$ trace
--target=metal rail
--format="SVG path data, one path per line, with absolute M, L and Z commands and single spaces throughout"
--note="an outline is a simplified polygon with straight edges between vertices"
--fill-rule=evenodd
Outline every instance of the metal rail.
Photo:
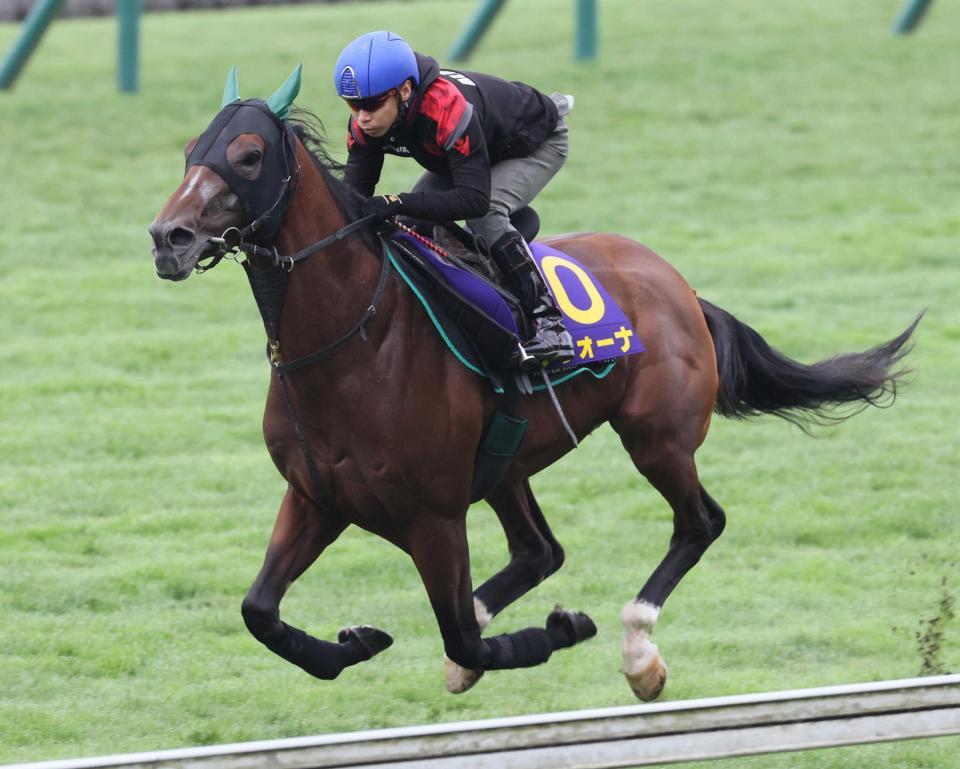
M 339 767 L 374 767 L 381 769 L 534 769 L 607 769 L 960 734 L 960 675 L 943 676 L 573 712 L 538 715 L 166 751 L 16 765 L 17 769 L 156 769 L 161 766 L 182 769 L 328 769 Z

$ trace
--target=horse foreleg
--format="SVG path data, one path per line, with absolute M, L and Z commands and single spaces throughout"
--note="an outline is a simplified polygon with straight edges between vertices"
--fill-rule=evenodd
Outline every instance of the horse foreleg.
M 289 487 L 281 506 L 262 568 L 242 604 L 243 617 L 249 631 L 270 650 L 316 677 L 323 679 L 333 679 L 346 667 L 368 659 L 391 644 L 393 639 L 382 631 L 366 626 L 346 628 L 340 631 L 337 644 L 320 640 L 280 620 L 279 605 L 287 589 L 345 529 L 347 523 L 315 508 L 291 487 Z
M 489 638 L 482 638 L 474 607 L 469 566 L 469 555 L 464 518 L 452 519 L 425 518 L 421 516 L 408 528 L 408 549 L 421 576 L 437 620 L 447 657 L 462 668 L 475 673 L 474 681 L 487 670 L 506 669 L 534 666 L 547 661 L 555 650 L 566 648 L 595 635 L 596 629 L 587 615 L 555 609 L 548 617 L 544 628 L 530 628 Z
M 620 614 L 624 629 L 623 664 L 622 671 L 636 696 L 645 701 L 656 699 L 666 683 L 667 668 L 656 645 L 649 640 L 664 602 L 682 578 L 699 560 L 708 547 L 721 533 L 725 524 L 725 514 L 700 485 L 692 454 L 681 449 L 661 448 L 655 461 L 643 461 L 641 453 L 631 453 L 638 468 L 669 502 L 674 513 L 674 531 L 668 552 L 633 601 L 627 604 Z
M 533 495 L 528 480 L 513 484 L 503 484 L 486 498 L 498 517 L 506 535 L 510 559 L 506 566 L 483 583 L 473 594 L 474 610 L 481 632 L 496 615 L 560 568 L 564 560 L 563 549 L 552 533 Z M 445 662 L 445 680 L 448 691 L 460 693 L 470 688 L 483 672 L 463 668 L 446 657 Z

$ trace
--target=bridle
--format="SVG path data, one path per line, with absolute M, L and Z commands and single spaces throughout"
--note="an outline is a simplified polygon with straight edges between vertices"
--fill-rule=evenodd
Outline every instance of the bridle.
M 373 298 L 360 319 L 346 335 L 313 354 L 291 361 L 281 361 L 279 350 L 279 317 L 286 285 L 285 276 L 292 271 L 297 263 L 364 229 L 376 221 L 376 215 L 368 215 L 349 223 L 317 241 L 292 254 L 281 255 L 274 242 L 299 182 L 301 171 L 296 155 L 294 133 L 289 123 L 278 118 L 263 101 L 253 100 L 225 107 L 200 138 L 187 159 L 187 167 L 203 164 L 219 175 L 241 202 L 246 213 L 255 218 L 243 227 L 232 226 L 207 241 L 216 249 L 199 259 L 193 269 L 200 275 L 214 268 L 225 258 L 242 264 L 247 271 L 268 335 L 271 362 L 280 374 L 313 363 L 330 354 L 359 333 L 365 337 L 365 327 L 374 314 L 384 290 L 389 269 L 389 257 L 383 256 L 380 279 Z M 264 130 L 271 125 L 280 132 L 279 139 L 260 133 L 267 146 L 275 149 L 266 155 L 275 158 L 272 165 L 262 167 L 260 182 L 277 184 L 276 196 L 271 196 L 268 190 L 260 190 L 252 180 L 239 179 L 226 160 L 225 146 L 238 131 Z M 251 258 L 267 264 L 267 272 L 280 272 L 284 277 L 275 279 L 253 278 Z
M 280 255 L 273 242 L 298 185 L 301 171 L 294 145 L 294 134 L 288 122 L 279 118 L 262 102 L 252 100 L 241 104 L 229 105 L 221 114 L 233 106 L 233 111 L 225 119 L 218 116 L 201 138 L 201 141 L 212 128 L 220 128 L 220 132 L 209 138 L 200 150 L 196 145 L 188 158 L 187 165 L 201 164 L 215 171 L 239 198 L 247 214 L 260 212 L 242 228 L 230 226 L 218 237 L 211 237 L 207 243 L 217 246 L 215 251 L 200 258 L 194 268 L 199 275 L 209 271 L 225 258 L 238 261 L 239 252 L 268 262 L 274 267 L 291 272 L 296 263 L 363 229 L 375 221 L 375 215 L 370 215 L 349 223 L 331 234 L 291 255 Z M 240 180 L 225 161 L 223 154 L 223 133 L 242 107 L 255 108 L 256 112 L 243 114 L 258 116 L 261 123 L 267 118 L 282 133 L 279 141 L 271 140 L 267 146 L 281 145 L 279 153 L 269 153 L 274 157 L 283 157 L 282 167 L 264 167 L 262 177 L 278 181 L 278 192 L 270 205 L 246 180 Z M 198 159 L 192 162 L 193 155 L 199 155 Z

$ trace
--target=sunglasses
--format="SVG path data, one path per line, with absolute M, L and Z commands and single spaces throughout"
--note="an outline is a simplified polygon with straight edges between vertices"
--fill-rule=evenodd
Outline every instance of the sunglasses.
M 378 96 L 360 99 L 350 99 L 346 100 L 348 105 L 352 112 L 357 113 L 361 111 L 374 112 L 382 108 L 389 98 L 398 93 L 397 89 L 392 89 L 387 92 Z

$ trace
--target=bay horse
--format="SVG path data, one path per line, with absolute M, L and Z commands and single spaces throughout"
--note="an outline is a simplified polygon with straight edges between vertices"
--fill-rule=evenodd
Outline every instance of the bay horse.
M 280 620 L 279 605 L 287 589 L 350 524 L 387 539 L 412 557 L 435 613 L 447 657 L 446 686 L 452 693 L 467 690 L 485 671 L 534 666 L 597 632 L 586 614 L 555 609 L 542 626 L 490 637 L 480 634 L 497 614 L 561 567 L 565 556 L 531 490 L 530 479 L 573 447 L 549 399 L 543 392 L 522 398 L 517 410 L 530 423 L 525 441 L 502 482 L 485 497 L 505 531 L 510 561 L 474 590 L 465 528 L 475 456 L 483 427 L 496 409 L 497 396 L 488 384 L 450 355 L 414 294 L 387 267 L 387 257 L 368 227 L 355 226 L 359 200 L 338 177 L 313 120 L 287 112 L 299 86 L 299 70 L 267 101 L 239 99 L 234 69 L 220 111 L 204 133 L 186 146 L 186 174 L 149 227 L 158 277 L 177 281 L 212 265 L 241 242 L 252 283 L 283 276 L 282 301 L 264 314 L 274 372 L 267 397 L 262 431 L 270 454 L 288 485 L 260 571 L 241 605 L 249 632 L 275 653 L 320 679 L 333 679 L 346 667 L 368 659 L 393 643 L 389 634 L 368 625 L 343 629 L 335 642 L 320 640 Z M 666 681 L 667 667 L 650 636 L 667 597 L 724 529 L 725 514 L 700 483 L 694 455 L 706 436 L 713 412 L 735 419 L 771 413 L 800 424 L 845 419 L 868 405 L 893 400 L 904 373 L 901 363 L 920 315 L 895 338 L 871 349 L 804 365 L 774 350 L 752 328 L 697 295 L 674 268 L 642 244 L 616 234 L 577 233 L 545 240 L 588 266 L 626 313 L 647 351 L 621 359 L 606 378 L 577 377 L 557 387 L 556 394 L 578 439 L 608 421 L 638 469 L 672 508 L 674 529 L 665 556 L 621 614 L 624 631 L 622 671 L 637 698 L 657 698 Z M 285 371 L 284 363 L 298 360 L 307 363 Z

